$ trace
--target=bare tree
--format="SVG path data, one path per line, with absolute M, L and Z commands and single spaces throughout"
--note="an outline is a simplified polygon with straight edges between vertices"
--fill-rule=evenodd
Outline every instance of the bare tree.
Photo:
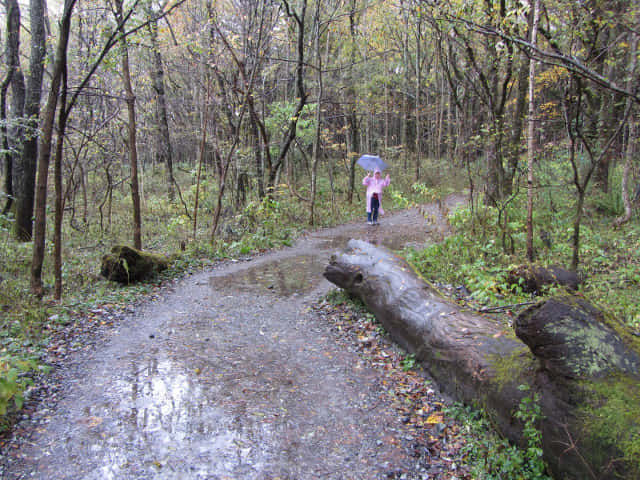
M 31 46 L 30 61 L 24 100 L 24 135 L 16 179 L 19 183 L 19 187 L 16 191 L 16 217 L 15 228 L 16 236 L 19 240 L 28 241 L 32 239 L 32 220 L 34 212 L 34 194 L 38 153 L 38 126 L 46 50 L 45 43 L 45 0 L 30 0 L 30 14 Z
M 136 126 L 136 112 L 135 107 L 136 99 L 133 89 L 131 80 L 128 47 L 124 25 L 123 6 L 123 0 L 114 0 L 114 5 L 115 9 L 114 13 L 120 34 L 119 41 L 121 49 L 120 53 L 121 59 L 123 85 L 125 90 L 128 116 L 128 135 L 129 165 L 131 173 L 130 183 L 133 211 L 133 239 L 135 248 L 142 249 L 142 241 L 141 237 L 142 223 L 140 195 L 138 173 L 138 160 L 136 138 L 137 131 Z
M 4 163 L 6 204 L 3 209 L 3 214 L 8 213 L 12 206 L 14 195 L 13 166 L 16 153 L 13 149 L 9 137 L 9 130 L 7 126 L 6 103 L 9 86 L 12 90 L 12 106 L 13 114 L 19 124 L 23 115 L 25 91 L 24 78 L 19 60 L 20 46 L 20 12 L 18 0 L 7 0 L 6 4 L 7 14 L 7 33 L 5 55 L 6 55 L 7 69 L 6 75 L 2 82 L 0 93 L 0 113 L 2 125 L 2 138 Z M 20 131 L 11 133 L 21 137 Z M 16 126 L 14 130 L 20 128 Z
M 173 202 L 175 194 L 174 191 L 175 182 L 173 170 L 173 152 L 169 129 L 164 80 L 164 67 L 158 37 L 158 15 L 154 12 L 150 10 L 149 15 L 148 29 L 150 34 L 151 44 L 152 63 L 151 74 L 153 86 L 156 98 L 157 124 L 157 153 L 159 161 L 165 165 L 167 178 L 167 188 L 169 200 Z
M 529 82 L 528 86 L 529 94 L 528 123 L 527 165 L 527 237 L 526 242 L 527 258 L 531 263 L 534 259 L 533 238 L 533 203 L 534 191 L 533 187 L 534 177 L 533 169 L 534 163 L 535 104 L 535 62 L 534 58 L 529 58 Z M 534 0 L 533 11 L 533 21 L 531 31 L 531 44 L 535 46 L 537 43 L 537 32 L 540 10 L 540 0 Z
M 43 295 L 42 275 L 42 267 L 44 259 L 45 247 L 47 188 L 48 172 L 51 155 L 54 122 L 61 82 L 66 66 L 66 55 L 71 27 L 71 19 L 73 10 L 77 0 L 65 0 L 52 76 L 51 85 L 42 118 L 42 133 L 39 139 L 38 160 L 38 179 L 36 191 L 35 216 L 33 245 L 33 254 L 31 272 L 31 289 L 33 294 L 40 297 Z

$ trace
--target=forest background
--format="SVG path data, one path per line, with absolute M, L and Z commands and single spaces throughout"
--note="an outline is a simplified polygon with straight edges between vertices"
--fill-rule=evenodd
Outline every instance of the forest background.
M 580 272 L 585 281 L 579 292 L 613 314 L 626 329 L 640 330 L 640 310 L 637 303 L 639 230 L 633 202 L 638 182 L 638 1 L 388 0 L 236 0 L 58 0 L 2 0 L 0 112 L 1 139 L 0 294 L 0 408 L 18 404 L 50 329 L 105 302 L 126 302 L 148 286 L 117 287 L 99 277 L 100 257 L 116 243 L 172 255 L 170 276 L 225 258 L 290 244 L 305 230 L 365 217 L 357 159 L 363 153 L 379 153 L 392 167 L 386 207 L 405 208 L 440 199 L 449 192 L 466 192 L 470 203 L 449 217 L 455 234 L 426 249 L 405 253 L 424 277 L 442 284 L 465 285 L 479 306 L 502 306 L 528 302 L 532 298 L 504 282 L 511 266 L 521 263 L 560 264 Z

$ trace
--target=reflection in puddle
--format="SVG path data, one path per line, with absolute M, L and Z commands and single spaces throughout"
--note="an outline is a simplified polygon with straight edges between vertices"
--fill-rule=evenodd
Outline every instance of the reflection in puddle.
M 240 287 L 245 291 L 261 292 L 265 293 L 269 292 L 281 297 L 286 297 L 296 294 L 307 294 L 322 281 L 322 274 L 329 261 L 330 255 L 336 251 L 345 248 L 349 240 L 353 238 L 359 239 L 394 250 L 400 250 L 406 247 L 422 247 L 430 240 L 425 232 L 418 232 L 398 233 L 391 225 L 386 228 L 370 227 L 364 231 L 360 230 L 341 235 L 334 235 L 329 238 L 321 238 L 321 246 L 314 255 L 299 255 L 261 264 L 221 277 L 210 277 L 209 285 L 215 289 L 221 291 L 229 288 L 236 289 Z
M 100 468 L 84 478 L 108 479 L 141 478 L 169 479 L 176 478 L 209 478 L 214 473 L 225 472 L 230 475 L 260 471 L 264 461 L 264 454 L 254 448 L 246 448 L 251 444 L 238 432 L 231 415 L 225 414 L 215 402 L 217 390 L 213 385 L 202 385 L 182 371 L 168 359 L 147 358 L 144 365 L 135 361 L 130 363 L 131 375 L 113 383 L 110 389 L 111 402 L 84 410 L 87 417 L 105 419 L 89 429 L 85 442 L 86 453 L 95 460 L 100 458 Z
M 331 249 L 340 249 L 345 248 L 349 240 L 353 238 L 363 240 L 377 246 L 382 246 L 392 250 L 401 250 L 406 247 L 414 247 L 418 248 L 423 247 L 430 242 L 428 235 L 422 232 L 415 232 L 400 234 L 391 230 L 382 230 L 377 227 L 370 227 L 370 231 L 363 234 L 353 235 L 334 236 L 323 241 L 323 247 Z
M 329 255 L 301 255 L 259 265 L 222 277 L 212 277 L 208 280 L 210 285 L 218 290 L 222 290 L 226 287 L 236 288 L 240 287 L 246 290 L 271 292 L 277 295 L 285 297 L 295 294 L 304 294 L 312 290 L 322 280 L 322 273 L 328 261 Z

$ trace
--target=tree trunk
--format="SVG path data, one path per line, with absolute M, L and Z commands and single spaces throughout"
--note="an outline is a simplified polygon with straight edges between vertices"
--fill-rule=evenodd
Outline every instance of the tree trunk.
M 6 196 L 6 202 L 1 213 L 7 214 L 12 206 L 14 198 L 14 154 L 10 151 L 9 132 L 6 122 L 6 101 L 9 87 L 12 86 L 13 98 L 13 116 L 21 117 L 24 105 L 24 80 L 19 60 L 20 40 L 20 13 L 18 0 L 8 0 L 6 4 L 7 16 L 7 36 L 5 53 L 6 57 L 7 71 L 5 78 L 2 82 L 0 104 L 2 142 L 4 153 L 4 188 Z M 22 134 L 18 133 L 20 139 Z
M 533 187 L 534 175 L 533 171 L 534 159 L 535 106 L 535 61 L 532 56 L 529 60 L 529 81 L 528 85 L 529 95 L 528 118 L 527 168 L 527 235 L 526 242 L 527 258 L 530 262 L 534 262 L 533 233 L 533 215 L 534 191 Z M 535 0 L 534 4 L 533 21 L 531 30 L 531 44 L 535 47 L 536 45 L 540 6 L 540 0 Z M 516 119 L 517 123 L 521 120 Z
M 308 0 L 302 0 L 300 3 L 300 14 L 292 10 L 287 0 L 281 0 L 285 8 L 287 16 L 294 19 L 297 34 L 296 41 L 296 60 L 295 75 L 297 103 L 294 113 L 290 120 L 280 145 L 278 159 L 269 167 L 267 190 L 272 194 L 275 186 L 277 177 L 287 154 L 296 135 L 297 125 L 298 120 L 307 101 L 308 94 L 307 94 L 304 83 L 305 61 L 305 19 Z
M 576 184 L 577 196 L 575 217 L 574 220 L 572 238 L 572 257 L 570 266 L 570 270 L 577 271 L 579 264 L 580 233 L 581 222 L 584 210 L 584 204 L 585 192 L 581 185 Z M 575 145 L 572 145 L 572 151 L 571 155 L 573 164 L 575 165 Z
M 44 0 L 30 0 L 31 47 L 29 76 L 27 78 L 24 112 L 26 129 L 20 157 L 20 178 L 15 179 L 21 183 L 16 196 L 16 221 L 15 226 L 18 240 L 31 241 L 33 229 L 32 221 L 34 212 L 34 200 L 38 150 L 38 126 L 46 50 L 45 41 Z
M 404 155 L 403 170 L 408 173 L 409 141 L 409 105 L 408 94 L 410 87 L 410 66 L 409 43 L 409 15 L 407 9 L 404 5 L 403 0 L 401 0 L 402 12 L 403 17 L 402 48 L 403 74 L 402 79 L 403 90 L 402 88 L 401 125 L 400 139 Z
M 123 0 L 115 0 L 116 15 L 116 19 L 119 25 L 120 33 L 121 59 L 122 63 L 123 85 L 125 90 L 128 116 L 128 143 L 131 177 L 131 191 L 133 210 L 133 238 L 135 249 L 142 250 L 141 230 L 142 226 L 138 172 L 138 163 L 136 139 L 136 120 L 135 103 L 136 99 L 133 90 L 131 80 L 129 64 L 128 47 L 124 29 L 123 14 Z
M 157 144 L 159 161 L 165 164 L 167 177 L 167 189 L 169 200 L 173 201 L 175 197 L 174 188 L 175 181 L 173 171 L 173 153 L 168 122 L 167 108 L 166 103 L 164 81 L 164 71 L 158 38 L 158 23 L 156 17 L 151 17 L 149 24 L 149 29 L 151 36 L 153 64 L 151 71 L 153 86 L 156 94 L 157 108 L 157 115 L 158 127 L 157 125 L 158 139 Z M 155 15 L 152 11 L 151 15 Z
M 59 301 L 62 296 L 62 224 L 64 211 L 63 208 L 63 190 L 62 167 L 63 147 L 67 118 L 66 102 L 67 104 L 67 58 L 65 53 L 65 57 L 63 61 L 62 79 L 61 106 L 59 110 L 57 141 L 54 163 L 55 205 L 54 246 L 54 298 Z
M 254 159 L 256 172 L 256 179 L 259 199 L 263 199 L 265 195 L 264 178 L 264 169 L 263 150 L 260 141 L 260 135 L 258 125 L 252 113 L 250 120 L 252 136 L 255 143 L 255 155 Z
M 622 180 L 622 196 L 624 204 L 624 214 L 613 222 L 615 225 L 620 226 L 630 220 L 632 215 L 632 209 L 628 185 L 633 163 L 634 148 L 637 143 L 637 119 L 632 115 L 628 125 L 628 135 L 625 154 L 625 162 Z M 630 58 L 628 70 L 629 72 L 629 79 L 626 88 L 631 89 L 637 80 L 636 70 L 637 64 L 638 40 L 638 35 L 637 31 L 632 31 L 632 36 L 630 52 Z M 626 109 L 630 109 L 632 100 L 629 96 L 626 99 Z M 639 2 L 636 0 L 633 4 L 637 7 Z
M 422 63 L 421 56 L 421 45 L 422 41 L 421 28 L 422 24 L 420 18 L 417 18 L 416 35 L 416 48 L 415 69 L 416 73 L 415 86 L 415 178 L 415 182 L 419 182 L 421 170 L 422 148 L 422 133 L 421 116 L 420 114 L 422 106 L 420 102 L 421 96 L 421 79 L 422 75 L 421 68 Z
M 346 95 L 348 132 L 347 154 L 349 169 L 349 185 L 348 200 L 349 204 L 353 204 L 353 194 L 356 188 L 355 179 L 355 165 L 360 151 L 358 122 L 356 104 L 355 71 L 356 55 L 356 15 L 358 7 L 356 0 L 350 0 L 349 20 L 350 50 L 350 61 L 348 67 L 348 82 L 345 95 Z
M 197 231 L 197 226 L 199 202 L 199 197 L 201 178 L 202 167 L 206 149 L 206 145 L 210 97 L 210 79 L 208 75 L 205 75 L 206 89 L 206 97 L 204 101 L 204 106 L 201 118 L 201 139 L 198 154 L 198 160 L 195 195 L 192 233 L 194 242 L 196 241 Z
M 13 71 L 9 69 L 0 87 L 0 134 L 2 138 L 2 145 L 3 153 L 2 153 L 4 169 L 4 195 L 6 199 L 5 205 L 2 210 L 2 214 L 6 215 L 11 208 L 13 201 L 13 181 L 12 177 L 13 163 L 13 158 L 10 151 L 7 124 L 7 111 L 6 104 L 8 89 L 10 84 Z
M 512 124 L 512 130 L 508 147 L 508 161 L 507 159 L 508 170 L 504 184 L 505 195 L 510 195 L 513 191 L 513 179 L 517 174 L 520 157 L 521 144 L 525 111 L 527 91 L 532 92 L 530 84 L 526 81 L 531 75 L 531 62 L 534 61 L 530 58 L 527 63 L 526 56 L 523 52 L 521 55 L 522 63 L 518 76 L 518 87 L 516 93 L 516 107 L 513 115 Z M 528 102 L 531 103 L 531 95 Z
M 76 0 L 65 0 L 64 10 L 62 18 L 50 88 L 46 105 L 42 117 L 41 132 L 38 149 L 38 171 L 35 204 L 35 215 L 33 245 L 33 253 L 31 271 L 31 290 L 33 294 L 40 297 L 43 295 L 42 272 L 45 251 L 46 217 L 48 170 L 51 156 L 53 129 L 60 85 L 65 67 L 67 49 L 71 26 L 71 19 Z
M 317 182 L 317 175 L 320 153 L 321 129 L 323 93 L 323 61 L 320 49 L 320 14 L 321 2 L 317 0 L 314 18 L 314 47 L 316 59 L 316 70 L 317 90 L 318 94 L 316 106 L 315 121 L 315 130 L 312 149 L 312 157 L 310 195 L 310 216 L 309 223 L 312 227 L 314 224 Z
M 633 154 L 634 146 L 637 142 L 637 122 L 635 118 L 631 118 L 628 127 L 628 140 L 625 155 L 625 161 L 622 178 L 621 189 L 621 194 L 624 205 L 624 214 L 614 220 L 614 225 L 618 227 L 628 222 L 632 216 L 632 204 L 629 191 L 629 179 L 631 175 L 633 160 Z

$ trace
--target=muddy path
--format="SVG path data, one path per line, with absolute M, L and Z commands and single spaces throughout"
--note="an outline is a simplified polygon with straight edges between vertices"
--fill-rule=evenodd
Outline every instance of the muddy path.
M 396 249 L 408 244 L 420 244 L 443 234 L 446 227 L 436 204 L 387 216 L 379 226 L 368 226 L 362 222 L 319 231 L 300 239 L 295 246 L 246 261 L 228 263 L 180 280 L 162 298 L 146 303 L 112 329 L 93 348 L 76 353 L 59 374 L 61 388 L 55 402 L 44 403 L 33 411 L 15 438 L 4 447 L 0 464 L 0 478 L 9 479 L 319 479 L 432 478 L 424 461 L 417 471 L 415 455 L 405 446 L 411 438 L 395 412 L 385 407 L 386 378 L 338 339 L 337 334 L 311 306 L 332 287 L 321 275 L 331 255 L 351 238 L 360 238 Z M 447 202 L 452 205 L 461 199 L 452 196 Z M 445 472 L 439 478 L 454 478 Z

